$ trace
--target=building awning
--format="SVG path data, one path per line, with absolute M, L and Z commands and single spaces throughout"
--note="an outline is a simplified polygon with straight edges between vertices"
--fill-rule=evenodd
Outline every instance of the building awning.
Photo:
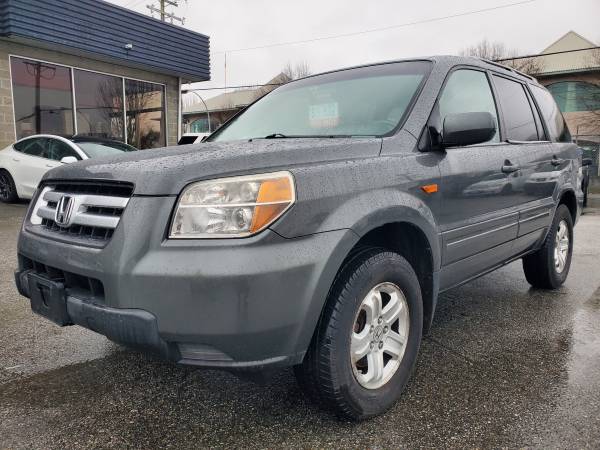
M 167 23 L 100 0 L 10 0 L 0 5 L 0 38 L 77 55 L 84 56 L 125 66 L 181 77 L 187 82 L 206 81 L 210 79 L 210 68 L 209 37 L 178 26 Z

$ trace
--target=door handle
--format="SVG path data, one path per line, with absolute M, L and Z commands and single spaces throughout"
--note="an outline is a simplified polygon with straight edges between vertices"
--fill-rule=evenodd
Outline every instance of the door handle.
M 48 168 L 53 168 L 56 166 L 49 164 L 44 165 Z
M 20 162 L 20 159 L 16 158 L 12 158 L 14 162 L 15 161 L 16 162 Z
M 551 164 L 554 166 L 558 166 L 562 164 L 563 164 L 564 161 L 565 160 L 554 157 L 551 161 Z
M 520 168 L 518 165 L 511 164 L 510 161 L 507 160 L 502 167 L 502 172 L 508 174 L 516 172 L 521 169 Z

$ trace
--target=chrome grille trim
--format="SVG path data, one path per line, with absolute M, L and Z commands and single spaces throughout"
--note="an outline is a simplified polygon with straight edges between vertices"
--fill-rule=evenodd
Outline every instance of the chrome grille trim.
M 113 195 L 102 195 L 101 187 L 89 194 L 88 184 L 84 188 L 88 190 L 82 192 L 82 188 L 75 182 L 70 185 L 61 184 L 60 190 L 55 190 L 57 186 L 49 185 L 45 186 L 37 199 L 29 219 L 30 224 L 44 234 L 55 235 L 62 240 L 69 239 L 75 243 L 85 240 L 93 241 L 97 245 L 107 242 L 112 236 L 120 221 L 121 216 L 129 201 L 129 197 Z M 69 214 L 63 214 L 64 211 L 57 211 L 62 203 L 69 204 Z M 108 189 L 110 193 L 115 192 Z

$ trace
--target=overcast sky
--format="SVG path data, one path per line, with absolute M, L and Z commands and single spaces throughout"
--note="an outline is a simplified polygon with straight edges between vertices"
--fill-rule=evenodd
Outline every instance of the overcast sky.
M 500 41 L 524 54 L 538 53 L 569 30 L 573 30 L 600 45 L 600 0 L 536 0 L 530 3 L 471 15 L 347 37 L 316 42 L 245 51 L 228 51 L 227 56 L 227 85 L 264 83 L 279 73 L 287 62 L 307 61 L 313 73 L 347 66 L 399 58 L 437 54 L 457 54 L 460 50 L 485 38 L 491 41 Z M 185 27 L 210 36 L 212 81 L 204 83 L 196 83 L 195 87 L 223 86 L 225 82 L 224 57 L 223 51 L 355 32 L 415 22 L 515 3 L 520 0 L 304 0 L 298 1 L 280 0 L 180 0 L 180 7 L 167 9 L 186 18 Z M 110 0 L 111 2 L 147 14 L 147 5 L 153 0 Z M 219 91 L 206 92 L 206 97 L 216 95 Z

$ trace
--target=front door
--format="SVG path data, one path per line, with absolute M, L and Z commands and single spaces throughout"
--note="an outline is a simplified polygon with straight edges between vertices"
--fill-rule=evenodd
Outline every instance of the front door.
M 523 186 L 522 175 L 519 165 L 519 151 L 517 146 L 501 142 L 499 130 L 489 142 L 472 146 L 448 148 L 440 161 L 442 181 L 440 186 L 441 202 L 439 225 L 442 232 L 443 250 L 443 267 L 441 281 L 441 289 L 450 287 L 478 274 L 510 257 L 512 244 L 517 235 L 519 211 Z M 468 68 L 462 68 L 452 72 L 449 76 L 438 101 L 440 124 L 448 114 L 488 111 L 500 122 L 489 79 L 485 71 Z

